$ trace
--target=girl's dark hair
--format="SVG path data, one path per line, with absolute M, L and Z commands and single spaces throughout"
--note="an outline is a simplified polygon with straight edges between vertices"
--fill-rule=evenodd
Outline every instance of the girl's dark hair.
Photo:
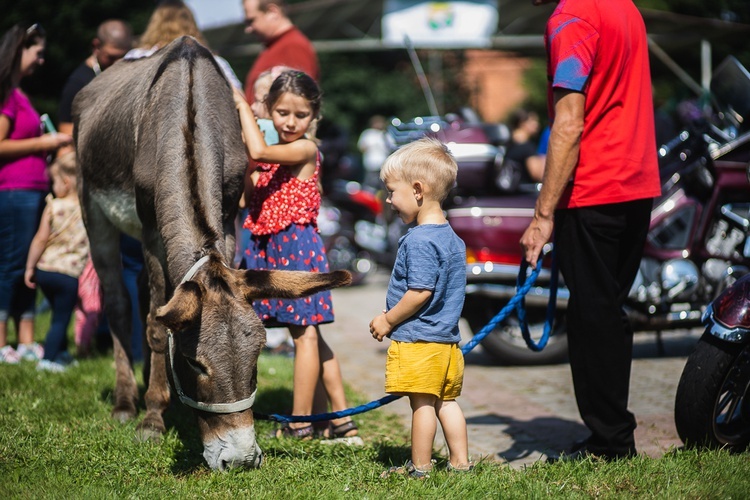
M 27 27 L 21 24 L 16 24 L 4 34 L 0 40 L 0 105 L 4 104 L 10 94 L 12 87 L 14 75 L 20 70 L 21 56 L 24 49 L 32 46 L 44 40 L 46 35 L 44 29 L 37 22 Z
M 322 94 L 321 90 L 313 78 L 301 71 L 292 70 L 281 73 L 273 82 L 265 99 L 265 101 L 269 113 L 282 94 L 288 92 L 302 97 L 309 101 L 313 114 L 313 118 L 318 118 L 322 100 Z

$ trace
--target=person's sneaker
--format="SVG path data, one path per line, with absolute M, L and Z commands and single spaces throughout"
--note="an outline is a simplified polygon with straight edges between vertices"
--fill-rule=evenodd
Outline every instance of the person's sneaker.
M 0 348 L 0 363 L 12 364 L 16 364 L 20 362 L 20 357 L 15 349 L 9 345 Z
M 66 367 L 73 366 L 77 366 L 78 362 L 74 358 L 68 351 L 63 351 L 56 356 L 54 361 L 57 363 L 62 365 Z
M 36 369 L 39 371 L 45 371 L 59 373 L 65 372 L 67 368 L 66 366 L 57 362 L 48 360 L 47 359 L 43 359 L 38 362 Z
M 44 350 L 40 344 L 36 342 L 33 342 L 29 344 L 19 344 L 16 352 L 17 352 L 21 360 L 30 361 L 38 361 L 43 358 Z

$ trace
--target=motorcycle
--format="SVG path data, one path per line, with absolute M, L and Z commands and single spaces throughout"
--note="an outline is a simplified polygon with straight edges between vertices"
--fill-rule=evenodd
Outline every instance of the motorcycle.
M 399 239 L 408 229 L 390 210 L 375 190 L 352 180 L 342 179 L 341 171 L 346 170 L 337 165 L 327 169 L 333 173 L 323 177 L 331 180 L 324 186 L 324 195 L 318 220 L 319 232 L 323 235 L 331 270 L 344 269 L 352 272 L 354 284 L 361 283 L 380 266 L 390 268 L 394 263 Z M 399 118 L 393 118 L 387 130 L 389 141 L 394 149 L 428 134 L 435 134 L 450 148 L 459 165 L 458 188 L 453 194 L 455 200 L 460 200 L 462 196 L 485 189 L 491 181 L 502 168 L 506 145 L 510 135 L 506 126 L 481 123 L 476 115 L 470 109 L 463 109 L 461 115 L 451 114 L 441 117 L 418 117 L 411 121 L 402 122 Z M 327 154 L 324 158 L 337 158 L 341 155 Z
M 715 114 L 696 121 L 658 151 L 663 194 L 655 200 L 649 232 L 638 274 L 626 302 L 626 311 L 635 332 L 698 327 L 707 304 L 747 270 L 750 263 L 750 248 L 748 216 L 750 193 L 744 170 L 750 159 L 750 139 L 745 112 L 750 101 L 750 77 L 736 59 L 730 58 L 716 69 L 711 84 Z M 533 214 L 535 196 L 479 196 L 466 198 L 448 211 L 448 220 L 467 246 L 467 288 L 463 315 L 474 332 L 478 332 L 514 294 L 521 256 L 518 243 Z M 539 353 L 526 348 L 515 314 L 500 323 L 482 342 L 483 348 L 499 362 L 507 364 L 547 364 L 565 361 L 567 354 L 564 314 L 569 294 L 561 279 L 556 314 L 547 347 Z M 544 269 L 526 298 L 527 316 L 532 336 L 539 337 L 544 324 L 550 281 L 549 257 L 543 261 Z
M 735 451 L 744 451 L 750 442 L 750 403 L 747 395 L 750 384 L 750 275 L 745 275 L 715 299 L 706 311 L 703 319 L 707 325 L 705 332 L 688 358 L 679 382 L 675 400 L 675 422 L 679 437 L 688 447 L 703 446 L 714 448 L 725 448 Z
M 679 382 L 675 399 L 675 423 L 679 436 L 687 447 L 705 446 L 712 448 L 726 448 L 733 451 L 744 451 L 750 443 L 750 400 L 747 393 L 750 388 L 750 274 L 744 274 L 714 299 L 703 314 L 705 331 L 688 358 Z M 742 203 L 731 206 L 722 206 L 724 243 L 728 248 L 740 249 L 744 257 L 750 256 L 750 241 L 747 236 L 750 219 L 750 204 Z M 731 99 L 733 113 L 740 117 L 750 117 L 750 75 L 740 67 L 734 67 L 730 76 L 718 90 Z M 750 142 L 750 137 L 743 135 L 736 140 Z M 746 171 L 750 182 L 750 163 Z M 741 273 L 748 273 L 748 269 L 742 269 Z
M 392 266 L 401 229 L 398 220 L 389 222 L 382 201 L 375 190 L 350 180 L 336 179 L 329 184 L 322 200 L 318 220 L 318 229 L 323 238 L 329 264 L 330 270 L 349 270 L 352 275 L 352 284 L 360 284 L 380 266 Z

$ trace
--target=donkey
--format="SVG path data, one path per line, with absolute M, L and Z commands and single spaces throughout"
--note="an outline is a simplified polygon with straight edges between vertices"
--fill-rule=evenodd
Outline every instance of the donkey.
M 208 50 L 191 37 L 179 38 L 149 58 L 118 62 L 80 91 L 74 102 L 75 137 L 79 166 L 79 196 L 90 241 L 92 261 L 100 278 L 113 339 L 116 374 L 113 417 L 122 422 L 135 417 L 138 392 L 132 365 L 130 300 L 122 281 L 118 241 L 120 231 L 142 240 L 148 284 L 149 308 L 146 319 L 147 365 L 146 415 L 137 428 L 141 439 L 158 439 L 165 430 L 162 414 L 170 402 L 169 376 L 181 401 L 195 410 L 208 464 L 213 470 L 236 466 L 259 467 L 263 456 L 256 442 L 252 407 L 257 385 L 257 360 L 265 339 L 265 329 L 251 306 L 252 299 L 264 297 L 296 298 L 350 283 L 348 272 L 320 273 L 234 270 L 229 267 L 235 248 L 234 227 L 247 161 L 230 86 Z

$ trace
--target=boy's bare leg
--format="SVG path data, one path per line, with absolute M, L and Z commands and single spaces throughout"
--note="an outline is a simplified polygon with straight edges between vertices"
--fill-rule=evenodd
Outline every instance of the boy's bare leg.
M 458 469 L 466 468 L 469 464 L 467 428 L 464 415 L 459 405 L 455 400 L 449 401 L 444 401 L 438 400 L 436 404 L 437 415 L 439 420 L 448 446 L 450 462 L 452 466 Z
M 408 395 L 412 411 L 411 446 L 412 444 L 412 462 L 417 469 L 428 471 L 433 467 L 431 462 L 433 445 L 437 427 L 436 406 L 437 398 L 429 394 L 413 393 Z

